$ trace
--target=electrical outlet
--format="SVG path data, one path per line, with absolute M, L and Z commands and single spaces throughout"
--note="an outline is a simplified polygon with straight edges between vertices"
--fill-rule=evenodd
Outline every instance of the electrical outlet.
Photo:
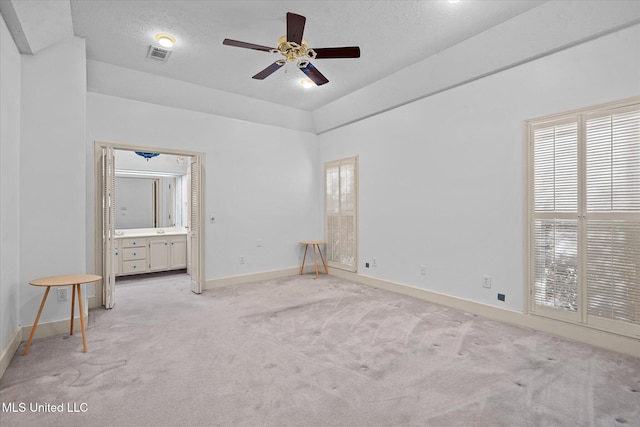
M 503 301 L 504 303 L 505 299 L 505 294 L 498 293 L 497 296 L 498 300 Z
M 367 263 L 365 263 L 365 267 L 368 268 L 370 267 L 370 265 L 367 261 Z
M 483 278 L 483 287 L 486 288 L 491 288 L 491 277 L 487 275 L 484 275 Z
M 241 264 L 245 264 L 245 258 L 244 256 L 240 256 L 239 259 L 239 263 Z
M 262 241 L 263 240 L 259 239 L 257 241 L 257 247 L 262 247 Z
M 373 267 L 377 267 L 377 260 L 374 256 L 372 259 L 372 265 Z
M 61 288 L 58 288 L 57 291 L 57 301 L 59 302 L 63 302 L 68 300 L 68 292 L 67 294 L 68 289 L 65 287 Z
M 420 268 L 420 275 L 425 276 L 426 276 L 426 265 L 421 265 Z

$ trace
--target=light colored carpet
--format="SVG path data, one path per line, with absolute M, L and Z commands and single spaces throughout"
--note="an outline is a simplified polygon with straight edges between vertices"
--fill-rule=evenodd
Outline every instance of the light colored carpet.
M 89 353 L 82 353 L 81 334 L 34 340 L 28 357 L 21 356 L 24 342 L 0 382 L 0 401 L 27 405 L 26 413 L 0 413 L 1 426 L 396 426 L 640 426 L 640 359 L 577 343 L 332 277 L 307 275 L 211 290 L 196 296 L 189 291 L 187 275 L 156 278 L 117 286 L 116 308 L 91 311 L 88 333 Z M 29 404 L 70 405 L 87 410 L 83 413 L 30 413 Z

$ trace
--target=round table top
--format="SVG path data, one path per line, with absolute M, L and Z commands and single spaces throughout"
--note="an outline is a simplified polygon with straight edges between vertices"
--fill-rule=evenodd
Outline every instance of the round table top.
M 325 242 L 321 241 L 302 241 L 299 243 L 304 244 L 310 244 L 314 245 L 319 244 L 325 244 Z
M 102 277 L 97 275 L 87 274 L 71 274 L 69 275 L 62 275 L 47 277 L 39 278 L 29 282 L 30 285 L 39 286 L 64 286 L 94 282 L 102 279 Z

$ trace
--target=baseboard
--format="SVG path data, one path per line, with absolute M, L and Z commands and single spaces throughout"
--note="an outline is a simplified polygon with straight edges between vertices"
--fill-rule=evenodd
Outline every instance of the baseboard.
M 205 282 L 204 290 L 213 289 L 227 286 L 243 284 L 291 276 L 301 273 L 299 268 L 289 268 L 287 269 L 270 271 L 243 275 L 223 277 L 222 278 L 210 279 Z
M 11 336 L 0 357 L 0 379 L 3 376 L 12 359 L 21 343 L 22 339 L 22 330 L 19 326 Z
M 636 357 L 640 357 L 640 340 L 635 338 L 608 332 L 577 324 L 565 322 L 487 305 L 469 300 L 418 288 L 399 283 L 384 280 L 373 277 L 345 271 L 333 268 L 329 271 L 331 275 L 392 292 L 413 297 L 441 305 L 457 309 L 499 321 L 547 333 L 561 337 L 614 351 Z
M 70 323 L 69 319 L 55 321 L 42 323 L 38 323 L 33 339 L 48 337 L 63 334 L 69 334 Z M 24 325 L 21 327 L 23 340 L 27 340 L 31 332 L 32 324 L 30 325 Z M 81 332 L 80 316 L 76 316 L 74 319 L 74 332 Z M 85 316 L 85 327 L 88 328 L 88 316 Z

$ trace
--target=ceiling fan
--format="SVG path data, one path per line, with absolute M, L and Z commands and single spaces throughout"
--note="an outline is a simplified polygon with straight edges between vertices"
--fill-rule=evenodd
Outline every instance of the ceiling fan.
M 303 35 L 306 19 L 305 17 L 288 11 L 286 15 L 287 21 L 287 34 L 279 38 L 275 48 L 229 39 L 224 39 L 223 44 L 225 45 L 238 47 L 273 53 L 279 53 L 285 57 L 276 61 L 252 77 L 259 80 L 263 80 L 289 62 L 296 62 L 298 68 L 304 73 L 318 86 L 328 83 L 329 81 L 310 61 L 315 59 L 336 58 L 360 58 L 360 50 L 358 46 L 344 47 L 317 48 L 315 49 L 309 48 L 307 41 L 303 39 Z

